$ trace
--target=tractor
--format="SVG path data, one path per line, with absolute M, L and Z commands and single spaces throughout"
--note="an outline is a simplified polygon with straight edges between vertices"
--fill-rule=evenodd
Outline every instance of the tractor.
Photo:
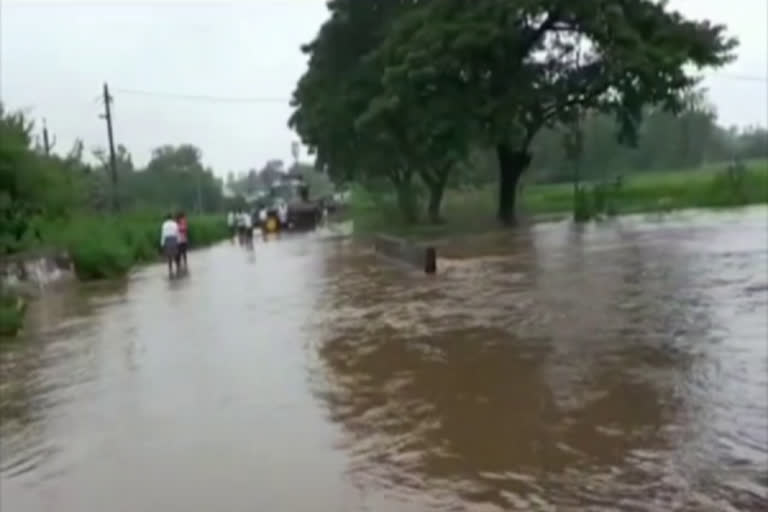
M 274 184 L 270 189 L 268 196 L 261 206 L 259 213 L 259 224 L 264 234 L 268 234 L 283 231 L 309 231 L 315 229 L 322 216 L 322 208 L 316 203 L 309 200 L 309 188 L 301 178 L 296 178 Z

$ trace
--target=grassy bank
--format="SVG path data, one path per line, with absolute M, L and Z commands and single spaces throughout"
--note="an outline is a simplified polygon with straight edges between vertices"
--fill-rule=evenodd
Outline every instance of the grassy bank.
M 4 293 L 0 293 L 0 340 L 3 337 L 15 336 L 22 326 L 25 306 L 25 302 L 22 298 L 12 295 Z
M 89 280 L 119 277 L 126 274 L 135 264 L 156 261 L 160 258 L 159 239 L 161 216 L 142 214 L 127 214 L 113 217 L 79 217 L 60 222 L 47 223 L 40 226 L 44 244 L 66 249 L 71 257 L 78 277 L 83 280 Z M 224 217 L 220 215 L 214 216 L 189 216 L 189 236 L 191 248 L 205 246 L 226 238 L 228 233 Z
M 725 164 L 696 169 L 624 175 L 620 187 L 614 187 L 611 179 L 605 187 L 585 184 L 579 197 L 580 209 L 589 217 L 595 214 L 622 214 L 690 208 L 718 208 L 761 203 L 768 203 L 768 161 L 749 161 L 744 172 L 734 176 L 727 174 Z M 418 224 L 406 225 L 401 222 L 394 197 L 390 195 L 372 194 L 360 189 L 354 190 L 349 209 L 349 215 L 355 222 L 355 231 L 363 234 L 382 231 L 415 238 L 448 236 L 497 229 L 495 214 L 497 192 L 494 186 L 472 189 L 446 191 L 442 210 L 445 222 L 439 225 Z M 574 210 L 574 188 L 572 184 L 532 184 L 523 186 L 520 196 L 520 216 L 546 220 L 571 217 Z

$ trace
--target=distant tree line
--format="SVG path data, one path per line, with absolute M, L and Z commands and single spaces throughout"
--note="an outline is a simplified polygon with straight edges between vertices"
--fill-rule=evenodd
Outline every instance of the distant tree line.
M 152 208 L 181 209 L 190 212 L 210 212 L 221 211 L 225 205 L 222 189 L 222 180 L 214 175 L 213 170 L 202 163 L 202 152 L 195 145 L 182 144 L 177 146 L 165 145 L 155 148 L 146 166 L 142 168 L 134 167 L 130 153 L 120 144 L 116 149 L 116 155 L 118 174 L 118 198 L 121 208 L 133 209 Z M 85 166 L 85 171 L 91 175 L 92 194 L 90 195 L 91 205 L 98 209 L 105 209 L 109 207 L 111 180 L 108 163 L 108 156 L 104 150 L 99 149 L 94 152 L 100 164 L 93 166 Z
M 651 171 L 682 171 L 695 169 L 704 165 L 722 162 L 768 158 L 768 131 L 765 127 L 728 128 L 718 125 L 714 111 L 705 105 L 705 94 L 699 93 L 696 101 L 677 115 L 658 109 L 649 111 L 637 126 L 637 140 L 635 145 L 622 144 L 617 140 L 615 123 L 611 117 L 603 114 L 590 114 L 580 123 L 583 145 L 579 160 L 581 176 L 586 179 L 600 179 L 628 173 Z M 532 159 L 529 181 L 543 183 L 573 181 L 573 167 L 566 150 L 563 129 L 545 129 L 531 142 Z M 495 155 L 491 149 L 474 148 L 451 181 L 451 185 L 482 185 L 494 182 L 497 176 Z

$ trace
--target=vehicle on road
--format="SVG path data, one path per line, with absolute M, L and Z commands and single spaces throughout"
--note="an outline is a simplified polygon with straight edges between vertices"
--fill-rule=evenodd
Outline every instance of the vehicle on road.
M 309 200 L 309 187 L 301 178 L 294 178 L 272 186 L 268 195 L 260 206 L 258 216 L 258 223 L 264 233 L 274 233 L 280 231 L 307 231 L 314 230 L 322 218 L 323 210 L 320 202 Z

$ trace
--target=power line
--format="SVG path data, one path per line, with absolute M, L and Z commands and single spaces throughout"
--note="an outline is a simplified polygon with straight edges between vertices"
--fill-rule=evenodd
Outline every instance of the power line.
M 768 76 L 751 75 L 737 74 L 714 74 L 702 77 L 705 79 L 719 79 L 721 78 L 730 80 L 741 81 L 745 81 L 760 82 L 764 83 L 768 82 Z
M 291 99 L 286 97 L 231 96 L 201 94 L 188 94 L 163 91 L 156 91 L 140 89 L 114 88 L 115 92 L 128 95 L 146 96 L 193 101 L 198 101 L 220 103 L 281 103 L 286 104 L 290 103 Z M 701 77 L 704 79 L 723 79 L 741 81 L 768 83 L 768 76 L 737 74 L 724 74 L 720 73 Z
M 237 103 L 284 103 L 286 104 L 290 102 L 290 98 L 269 97 L 227 96 L 222 96 L 199 94 L 189 94 L 133 89 L 114 88 L 114 92 L 123 94 L 145 96 L 159 97 L 184 100 L 197 101 Z

